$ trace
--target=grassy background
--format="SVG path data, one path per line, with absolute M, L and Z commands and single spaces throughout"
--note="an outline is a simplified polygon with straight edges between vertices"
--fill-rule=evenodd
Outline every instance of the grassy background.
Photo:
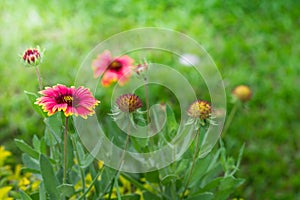
M 234 157 L 241 145 L 246 142 L 246 148 L 239 176 L 247 179 L 245 184 L 236 192 L 236 196 L 240 196 L 246 199 L 298 199 L 300 195 L 300 154 L 299 150 L 300 132 L 300 106 L 299 102 L 300 92 L 300 69 L 299 65 L 300 39 L 300 2 L 291 0 L 261 1 L 209 1 L 152 0 L 145 3 L 135 0 L 71 1 L 35 1 L 31 0 L 15 1 L 1 0 L 0 5 L 0 41 L 1 47 L 0 58 L 0 143 L 6 145 L 9 149 L 14 150 L 13 138 L 20 137 L 28 140 L 32 134 L 41 134 L 43 127 L 42 121 L 31 109 L 22 90 L 37 91 L 37 83 L 34 69 L 27 69 L 20 64 L 18 55 L 27 47 L 39 45 L 47 50 L 41 71 L 46 85 L 52 85 L 58 83 L 71 84 L 82 61 L 90 49 L 113 34 L 133 28 L 148 26 L 170 28 L 187 34 L 203 45 L 213 58 L 221 71 L 229 95 L 232 88 L 238 84 L 248 84 L 254 91 L 253 100 L 249 103 L 248 108 L 238 112 L 225 138 L 226 142 Z

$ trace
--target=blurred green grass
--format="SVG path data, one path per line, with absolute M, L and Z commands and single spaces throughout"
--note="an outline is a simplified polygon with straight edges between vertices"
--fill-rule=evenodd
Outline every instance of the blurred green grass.
M 300 48 L 300 20 L 299 16 L 300 2 L 291 0 L 283 1 L 279 0 L 273 1 L 222 1 L 199 1 L 195 0 L 187 1 L 172 0 L 161 1 L 155 0 L 144 2 L 133 0 L 73 1 L 54 1 L 20 0 L 14 1 L 2 0 L 0 4 L 0 37 L 1 50 L 0 55 L 0 95 L 0 142 L 17 153 L 11 140 L 17 136 L 27 140 L 34 134 L 41 134 L 43 129 L 42 120 L 33 112 L 22 90 L 36 91 L 38 87 L 34 69 L 26 69 L 20 64 L 18 55 L 27 47 L 39 45 L 46 50 L 46 56 L 40 70 L 43 75 L 45 85 L 52 85 L 59 83 L 70 85 L 74 80 L 78 68 L 89 51 L 100 42 L 113 34 L 133 28 L 149 26 L 169 28 L 185 33 L 201 43 L 214 59 L 224 79 L 229 101 L 231 88 L 239 84 L 247 84 L 254 90 L 254 96 L 247 109 L 238 112 L 224 140 L 229 147 L 232 155 L 236 155 L 240 146 L 245 142 L 246 146 L 244 157 L 239 175 L 248 179 L 243 187 L 238 190 L 235 195 L 250 199 L 296 199 L 300 194 L 300 157 L 298 140 L 300 142 L 300 103 L 300 78 L 299 56 Z M 228 109 L 232 108 L 229 103 Z

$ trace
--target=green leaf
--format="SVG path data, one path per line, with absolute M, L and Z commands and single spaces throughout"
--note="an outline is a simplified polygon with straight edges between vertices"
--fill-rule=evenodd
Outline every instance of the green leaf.
M 136 194 L 131 194 L 129 195 L 125 195 L 121 196 L 121 199 L 124 200 L 140 200 L 140 195 Z M 118 198 L 114 198 L 111 200 L 118 200 Z
M 34 149 L 38 152 L 40 153 L 40 144 L 41 146 L 40 141 L 36 135 L 34 135 L 33 138 L 32 142 L 33 144 Z
M 41 181 L 39 189 L 39 200 L 46 200 L 46 193 L 44 183 L 45 182 Z
M 50 148 L 51 148 L 57 144 L 58 142 L 57 140 L 50 130 L 50 128 L 46 126 L 44 133 L 45 141 L 46 145 L 50 146 Z M 58 140 L 61 141 L 61 139 Z
M 178 124 L 176 120 L 175 115 L 172 109 L 168 106 L 166 106 L 167 120 L 167 128 L 169 133 L 174 132 L 172 131 L 177 130 L 178 126 Z M 174 135 L 170 135 L 171 139 Z
M 44 137 L 42 137 L 40 141 L 40 151 L 41 153 L 46 155 L 47 151 L 47 149 L 46 142 Z
M 16 139 L 14 140 L 16 144 L 19 149 L 33 158 L 37 159 L 38 161 L 39 157 L 39 153 L 36 151 L 30 146 L 22 140 Z
M 150 199 L 149 200 L 151 199 L 152 200 L 161 200 L 161 198 L 148 191 L 144 191 L 146 192 L 143 192 L 143 198 L 146 200 Z
M 216 193 L 215 194 L 216 198 L 214 199 L 222 200 L 226 200 L 229 196 L 229 195 L 233 193 L 234 190 L 242 184 L 243 184 L 244 180 L 242 179 L 238 179 L 231 176 L 224 178 L 220 181 L 220 185 Z
M 189 200 L 201 200 L 199 199 L 204 200 L 210 200 L 214 199 L 214 194 L 210 192 L 205 192 L 194 196 L 192 196 L 186 199 Z
M 86 168 L 90 166 L 90 164 L 94 161 L 94 157 L 90 154 L 86 154 L 84 159 L 82 161 L 81 166 L 82 168 Z
M 22 154 L 22 160 L 26 168 L 31 169 L 35 171 L 40 172 L 40 165 L 38 160 L 34 159 L 26 154 Z
M 61 186 L 60 184 L 57 188 L 60 193 L 63 197 L 69 197 L 73 195 L 75 191 L 74 186 L 70 184 L 62 184 Z
M 97 172 L 94 165 L 92 164 L 93 165 L 89 165 L 89 170 L 91 174 L 93 180 L 95 180 L 94 184 L 96 192 L 96 194 L 99 194 L 100 192 L 100 183 L 98 182 L 101 182 L 97 179 L 94 178 L 97 178 L 99 171 L 97 174 Z
M 40 165 L 42 177 L 43 179 L 46 192 L 49 194 L 50 200 L 55 200 L 60 199 L 59 191 L 57 189 L 59 183 L 56 176 L 55 177 L 54 171 L 50 162 L 42 153 L 40 156 Z
M 224 177 L 219 177 L 215 179 L 210 182 L 202 188 L 197 191 L 198 192 L 193 193 L 193 196 L 197 196 L 199 194 L 203 194 L 201 193 L 209 191 L 214 192 L 216 189 L 217 191 L 218 186 L 219 186 L 221 181 L 223 178 Z
M 147 181 L 151 182 L 152 183 L 158 183 L 160 182 L 159 177 L 159 173 L 157 170 L 155 171 L 148 172 L 144 174 Z
M 61 143 L 61 138 L 62 134 L 63 126 L 61 118 L 60 113 L 57 113 L 49 117 L 44 119 L 44 123 L 45 123 L 48 130 L 55 138 L 58 143 Z
M 39 198 L 39 192 L 37 191 L 33 192 L 30 194 L 31 199 L 34 200 L 38 200 Z
M 222 190 L 229 190 L 227 189 L 231 190 L 241 185 L 242 183 L 243 185 L 244 179 L 239 179 L 232 176 L 228 176 L 230 177 L 227 177 L 221 180 L 219 189 Z
M 20 190 L 20 194 L 21 200 L 32 200 L 30 196 L 24 192 L 25 191 Z
M 212 154 L 210 154 L 205 157 L 206 158 L 200 159 L 195 163 L 195 166 L 192 175 L 191 179 L 190 186 L 195 187 L 199 186 L 198 182 L 201 181 L 201 180 L 206 173 L 208 169 L 209 165 L 210 165 L 213 158 Z
M 31 104 L 34 109 L 41 117 L 46 118 L 47 116 L 45 112 L 43 112 L 42 108 L 39 106 L 35 104 L 33 103 L 35 103 L 37 98 L 38 98 L 38 95 L 34 93 L 26 91 L 23 92 L 26 94 L 26 95 Z
M 39 170 L 28 168 L 24 167 L 26 168 L 23 168 L 21 169 L 22 173 L 29 173 L 40 174 L 40 170 Z
M 171 182 L 172 181 L 177 181 L 175 180 L 179 177 L 178 176 L 174 174 L 169 174 L 171 175 L 168 175 L 162 178 L 161 181 L 162 184 L 165 185 Z
M 122 176 L 129 181 L 138 188 L 142 190 L 148 191 L 152 193 L 154 196 L 158 197 L 158 195 L 154 193 L 155 192 L 148 190 L 150 189 L 145 188 L 144 185 L 130 175 L 125 173 L 122 173 Z

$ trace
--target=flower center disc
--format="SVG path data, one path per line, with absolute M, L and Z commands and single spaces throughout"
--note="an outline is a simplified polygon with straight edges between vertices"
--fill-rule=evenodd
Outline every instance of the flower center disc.
M 112 69 L 117 70 L 121 68 L 122 67 L 121 63 L 117 61 L 113 61 L 109 66 L 109 69 Z
M 70 106 L 72 106 L 73 97 L 71 96 L 63 96 L 62 98 L 62 102 L 65 103 L 66 103 Z

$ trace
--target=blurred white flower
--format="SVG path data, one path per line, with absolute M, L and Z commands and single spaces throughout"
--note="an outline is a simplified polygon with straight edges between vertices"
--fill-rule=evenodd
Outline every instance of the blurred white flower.
M 180 57 L 179 62 L 183 65 L 188 66 L 190 66 L 188 67 L 193 66 L 198 64 L 200 60 L 199 57 L 193 54 L 184 54 Z

